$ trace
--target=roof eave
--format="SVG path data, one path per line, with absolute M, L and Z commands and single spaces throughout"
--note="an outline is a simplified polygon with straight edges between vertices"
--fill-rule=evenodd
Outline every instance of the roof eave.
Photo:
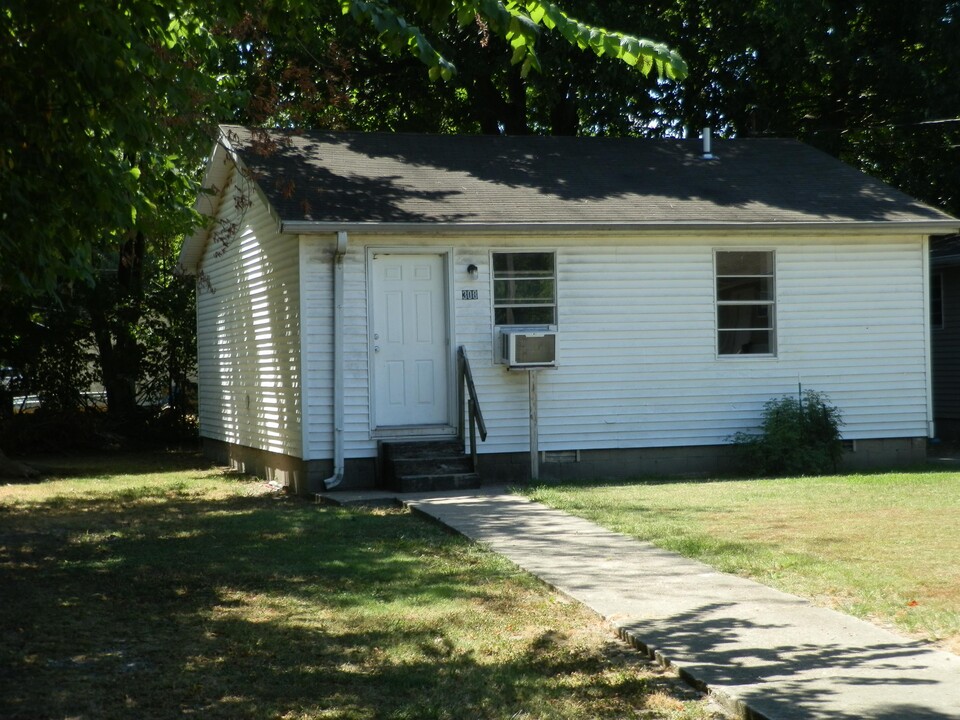
M 313 235 L 341 231 L 377 234 L 484 234 L 504 232 L 523 234 L 541 233 L 545 230 L 558 233 L 593 232 L 633 232 L 644 233 L 687 232 L 737 232 L 753 234 L 766 233 L 808 233 L 837 234 L 864 233 L 886 235 L 901 235 L 905 234 L 928 235 L 960 232 L 960 220 L 945 220 L 835 222 L 831 221 L 789 222 L 711 222 L 691 221 L 669 222 L 552 223 L 548 222 L 501 223 L 385 222 L 281 221 L 281 232 L 288 234 Z
M 194 210 L 207 221 L 195 226 L 192 233 L 185 237 L 178 258 L 178 268 L 181 273 L 188 276 L 196 275 L 215 224 L 214 220 L 223 199 L 222 188 L 227 172 L 226 158 L 230 159 L 235 165 L 240 166 L 241 161 L 236 148 L 232 144 L 221 126 L 220 132 L 206 163 L 200 191 L 194 204 Z

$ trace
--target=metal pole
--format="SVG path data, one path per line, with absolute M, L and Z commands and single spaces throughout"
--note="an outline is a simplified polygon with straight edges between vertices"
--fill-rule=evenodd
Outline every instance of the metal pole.
M 528 373 L 530 437 L 530 443 L 531 481 L 539 481 L 539 461 L 538 438 L 538 419 L 537 396 L 537 370 L 530 369 Z

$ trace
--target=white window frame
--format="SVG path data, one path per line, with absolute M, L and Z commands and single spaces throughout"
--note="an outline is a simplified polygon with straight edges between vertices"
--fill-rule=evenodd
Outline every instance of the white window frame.
M 768 248 L 744 248 L 733 247 L 714 249 L 714 291 L 716 355 L 718 359 L 772 358 L 777 356 L 778 340 L 778 327 L 776 314 L 777 306 L 777 258 L 775 250 Z M 761 306 L 768 306 L 769 328 L 742 328 L 742 330 L 756 331 L 760 330 L 769 332 L 769 351 L 761 353 L 740 353 L 722 352 L 721 333 L 730 331 L 720 327 L 721 307 L 752 306 Z M 768 277 L 770 281 L 770 298 L 766 300 L 721 300 L 719 296 L 719 282 L 722 277 Z M 771 273 L 762 275 L 719 275 L 719 256 L 725 253 L 762 253 L 770 256 Z
M 493 324 L 495 329 L 507 327 L 520 327 L 539 328 L 556 330 L 559 316 L 558 282 L 557 273 L 558 255 L 555 249 L 509 249 L 490 250 L 490 293 Z M 496 288 L 497 281 L 505 279 L 497 276 L 495 260 L 495 255 L 523 255 L 532 254 L 551 255 L 553 259 L 553 270 L 551 279 L 553 284 L 553 303 L 531 303 L 518 306 L 516 305 L 509 306 L 497 303 Z M 523 323 L 497 323 L 497 310 L 504 307 L 550 307 L 553 311 L 553 321 L 546 323 L 541 322 Z

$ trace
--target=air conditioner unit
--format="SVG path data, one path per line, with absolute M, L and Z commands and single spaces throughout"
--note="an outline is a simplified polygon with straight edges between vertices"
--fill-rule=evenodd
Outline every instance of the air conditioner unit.
M 501 362 L 511 368 L 556 367 L 556 332 L 549 330 L 537 330 L 513 328 L 501 329 Z

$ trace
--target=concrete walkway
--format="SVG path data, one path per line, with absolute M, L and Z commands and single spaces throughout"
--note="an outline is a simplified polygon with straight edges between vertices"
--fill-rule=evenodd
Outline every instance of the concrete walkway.
M 687 678 L 709 690 L 719 702 L 738 717 L 777 720 L 811 718 L 889 720 L 960 719 L 960 656 L 935 650 L 862 621 L 828 610 L 754 582 L 720 573 L 707 566 L 603 529 L 594 524 L 493 487 L 471 492 L 392 496 L 374 493 L 331 493 L 328 497 L 335 502 L 397 498 L 401 502 L 502 555 L 565 594 L 587 605 L 617 628 L 622 636 L 644 651 L 678 667 Z

